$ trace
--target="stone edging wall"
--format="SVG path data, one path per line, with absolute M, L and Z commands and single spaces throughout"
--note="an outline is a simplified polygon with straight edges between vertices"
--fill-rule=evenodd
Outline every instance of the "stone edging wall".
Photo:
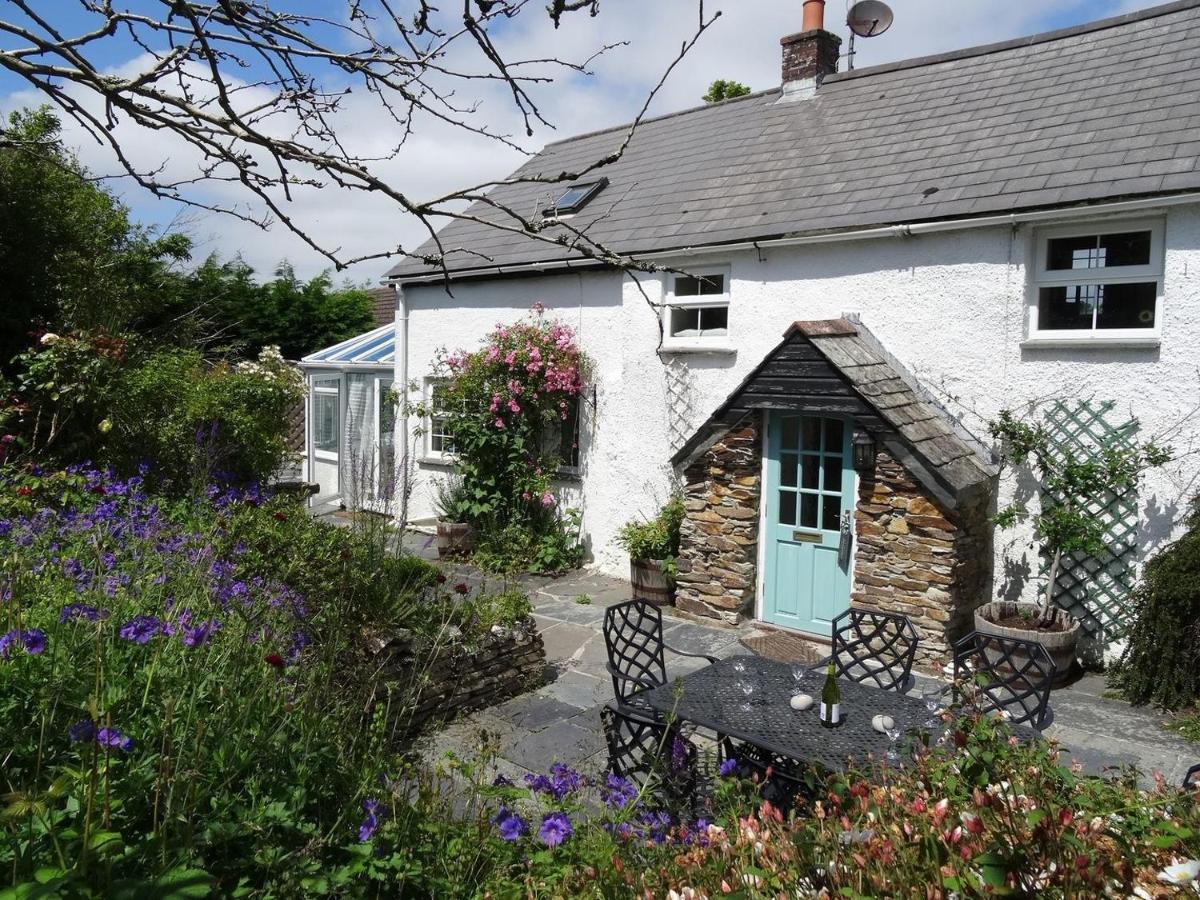
M 753 615 L 758 545 L 758 514 L 761 489 L 762 440 L 756 423 L 752 422 L 731 430 L 685 472 L 684 500 L 686 513 L 682 526 L 675 605 L 683 611 L 736 624 L 743 616 Z
M 452 720 L 460 714 L 495 705 L 541 685 L 545 677 L 546 660 L 543 640 L 532 618 L 527 617 L 510 628 L 496 628 L 478 644 L 470 646 L 453 636 L 438 647 L 428 638 L 402 630 L 385 641 L 375 641 L 373 646 L 377 703 L 391 703 L 390 718 L 396 740 L 414 736 L 429 727 Z

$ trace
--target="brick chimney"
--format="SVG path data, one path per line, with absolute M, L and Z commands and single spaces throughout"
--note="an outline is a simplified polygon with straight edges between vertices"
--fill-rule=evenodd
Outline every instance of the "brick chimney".
M 825 0 L 805 0 L 803 7 L 803 31 L 781 38 L 783 99 L 802 99 L 813 96 L 824 77 L 837 71 L 841 38 L 823 29 Z

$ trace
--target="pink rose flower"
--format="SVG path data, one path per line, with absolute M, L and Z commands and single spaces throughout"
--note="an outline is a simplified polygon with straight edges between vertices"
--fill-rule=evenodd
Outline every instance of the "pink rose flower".
M 494 424 L 497 429 L 501 429 L 505 428 L 505 424 L 502 418 L 496 417 Z
M 548 491 L 543 493 L 541 499 L 541 503 L 544 508 L 548 508 L 553 505 L 554 501 L 552 494 Z
M 518 401 L 510 399 L 508 404 L 508 408 L 511 412 L 515 413 L 519 413 L 521 410 L 521 406 L 516 402 Z

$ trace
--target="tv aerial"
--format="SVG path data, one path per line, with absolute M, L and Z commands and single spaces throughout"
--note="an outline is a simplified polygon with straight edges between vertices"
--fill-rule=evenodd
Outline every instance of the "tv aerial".
M 869 38 L 879 36 L 888 30 L 894 21 L 894 15 L 890 7 L 880 0 L 860 0 L 848 9 L 847 18 L 847 25 L 851 32 L 849 41 L 848 58 L 848 70 L 854 70 L 855 43 L 855 37 Z

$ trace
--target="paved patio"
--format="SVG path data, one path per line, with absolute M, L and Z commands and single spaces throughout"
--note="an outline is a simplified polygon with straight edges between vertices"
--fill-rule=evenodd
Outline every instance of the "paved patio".
M 548 663 L 547 684 L 532 692 L 460 720 L 431 738 L 427 753 L 433 759 L 449 751 L 470 755 L 478 746 L 483 731 L 498 750 L 497 770 L 512 778 L 529 771 L 544 771 L 557 760 L 596 774 L 604 769 L 606 758 L 598 711 L 612 695 L 612 685 L 606 673 L 602 621 L 605 607 L 629 598 L 628 582 L 583 572 L 557 579 L 525 578 L 545 645 Z M 1107 766 L 1134 763 L 1145 773 L 1160 770 L 1169 782 L 1178 783 L 1189 765 L 1200 759 L 1200 747 L 1162 729 L 1163 716 L 1106 697 L 1103 677 L 1089 674 L 1069 687 L 1055 691 L 1050 699 L 1054 718 L 1045 731 L 1090 772 L 1099 773 Z M 665 639 L 668 644 L 689 652 L 702 652 L 721 658 L 748 652 L 738 640 L 754 633 L 753 629 L 716 627 L 684 619 L 668 608 L 665 612 Z M 684 674 L 706 663 L 667 655 L 669 675 Z M 426 550 L 418 538 L 413 549 Z

